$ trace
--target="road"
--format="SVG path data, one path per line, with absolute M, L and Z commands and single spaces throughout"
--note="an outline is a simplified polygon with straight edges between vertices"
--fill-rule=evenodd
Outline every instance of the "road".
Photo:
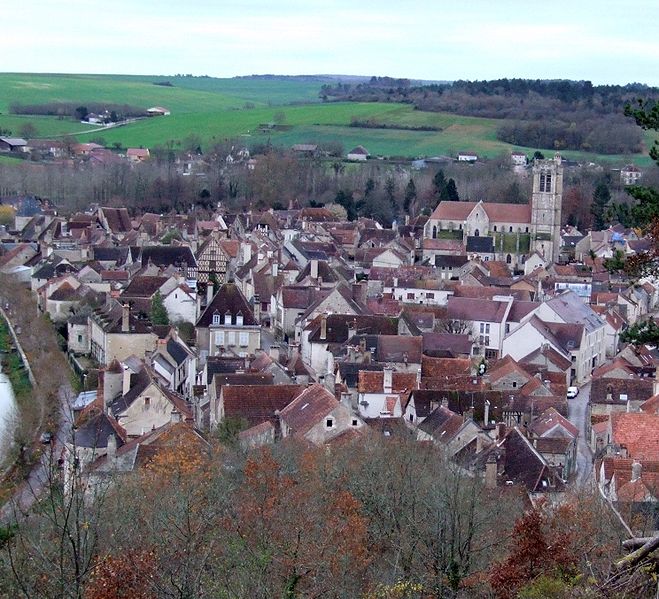
M 52 481 L 52 477 L 56 470 L 56 465 L 66 441 L 70 439 L 72 430 L 72 414 L 68 400 L 73 397 L 73 391 L 68 383 L 61 386 L 59 390 L 60 413 L 59 426 L 51 443 L 43 446 L 43 453 L 38 464 L 34 465 L 27 478 L 16 490 L 12 499 L 5 504 L 0 511 L 0 522 L 10 522 L 18 520 L 24 517 L 32 506 L 42 495 L 46 486 Z
M 570 422 L 576 426 L 579 432 L 577 443 L 577 472 L 575 482 L 578 487 L 590 484 L 593 472 L 593 458 L 592 453 L 588 445 L 586 435 L 586 426 L 587 405 L 589 400 L 591 384 L 589 383 L 580 388 L 578 396 L 568 400 L 569 416 Z

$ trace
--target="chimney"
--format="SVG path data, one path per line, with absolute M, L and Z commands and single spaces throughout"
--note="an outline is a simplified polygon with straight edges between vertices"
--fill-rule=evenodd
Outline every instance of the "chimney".
M 130 329 L 129 326 L 130 308 L 129 304 L 122 304 L 122 309 L 121 332 L 128 333 Z
M 272 269 L 271 271 L 272 277 L 277 277 L 278 275 L 278 264 L 276 261 L 272 263 Z
M 253 298 L 253 315 L 255 320 L 257 324 L 260 324 L 261 318 L 261 305 L 260 298 L 259 294 L 254 293 Z
M 251 256 L 252 248 L 251 243 L 243 243 L 241 244 L 242 256 L 242 263 L 243 265 L 250 261 L 251 260 Z
M 351 410 L 353 409 L 352 402 L 352 397 L 350 393 L 348 392 L 342 392 L 340 402 L 347 408 Z
M 398 287 L 398 277 L 393 277 L 393 287 L 396 288 Z
M 463 422 L 467 422 L 469 420 L 473 420 L 474 416 L 474 408 L 473 406 L 464 412 L 463 417 Z
M 318 260 L 313 258 L 310 262 L 310 274 L 311 278 L 316 279 L 318 278 Z
M 443 397 L 441 403 L 441 407 L 446 408 L 448 409 L 449 403 L 447 398 L 445 397 Z
M 206 303 L 207 306 L 211 304 L 214 294 L 214 287 L 213 283 L 209 281 L 207 284 Z
M 178 410 L 174 409 L 171 412 L 171 417 L 170 419 L 172 423 L 180 423 L 182 420 L 182 416 L 181 414 Z
M 385 367 L 383 371 L 383 391 L 386 395 L 392 393 L 393 389 L 393 369 L 389 367 Z
M 116 459 L 117 440 L 113 432 L 108 435 L 107 442 L 106 453 L 108 462 L 113 463 Z
M 349 340 L 353 338 L 357 333 L 357 324 L 355 319 L 354 319 L 348 323 L 348 331 L 347 340 Z
M 485 487 L 489 489 L 495 489 L 497 486 L 497 462 L 496 457 L 493 453 L 488 456 L 486 464 L 485 471 Z
M 320 340 L 324 342 L 327 338 L 327 315 L 322 313 L 321 319 L 320 336 Z
M 352 299 L 356 302 L 361 304 L 365 304 L 366 302 L 367 288 L 367 284 L 357 283 L 352 283 Z
M 642 465 L 638 460 L 634 460 L 632 464 L 632 469 L 631 482 L 634 482 L 640 480 L 642 476 Z
M 126 395 L 129 391 L 131 386 L 131 370 L 127 366 L 123 366 L 123 378 L 122 391 L 122 395 Z
M 280 346 L 276 344 L 272 344 L 269 348 L 269 357 L 276 362 L 278 362 L 280 358 Z
M 481 434 L 476 435 L 476 454 L 478 454 L 482 451 L 483 447 L 483 440 Z
M 623 445 L 620 446 L 620 451 L 621 457 L 626 459 L 628 456 L 628 451 L 627 446 Z
M 484 426 L 488 426 L 489 424 L 489 418 L 490 404 L 489 400 L 486 400 L 484 406 Z
M 501 422 L 500 422 L 496 424 L 496 440 L 499 441 L 505 436 L 506 432 L 506 427 L 505 423 Z
M 329 392 L 334 396 L 336 388 L 335 378 L 335 374 L 332 372 L 327 372 L 324 377 L 324 385 Z

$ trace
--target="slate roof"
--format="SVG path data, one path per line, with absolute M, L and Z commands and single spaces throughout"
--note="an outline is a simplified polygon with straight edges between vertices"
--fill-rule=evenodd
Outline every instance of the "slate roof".
M 146 266 L 150 262 L 159 267 L 178 266 L 186 265 L 192 268 L 196 267 L 197 263 L 190 247 L 182 245 L 180 246 L 153 246 L 143 247 L 141 251 L 141 262 L 142 266 Z
M 376 360 L 380 362 L 398 362 L 421 363 L 423 348 L 423 337 L 401 336 L 396 334 L 388 335 L 379 334 L 376 356 Z
M 249 304 L 240 290 L 234 283 L 225 283 L 220 288 L 197 322 L 196 327 L 209 327 L 212 323 L 214 314 L 220 314 L 222 320 L 227 311 L 234 317 L 240 313 L 243 317 L 243 324 L 246 326 L 253 326 L 258 324 L 254 318 L 253 312 Z
M 125 246 L 111 247 L 107 247 L 93 246 L 93 259 L 102 262 L 107 262 L 111 261 L 116 262 L 117 265 L 122 265 L 126 263 L 129 251 L 129 248 Z
M 468 236 L 467 239 L 466 248 L 467 252 L 486 253 L 494 253 L 494 238 L 487 236 Z
M 352 388 L 356 388 L 358 384 L 359 374 L 360 371 L 382 371 L 385 365 L 373 363 L 363 363 L 341 362 L 338 365 L 338 369 L 341 377 L 347 387 Z
M 103 413 L 99 413 L 77 427 L 75 431 L 75 442 L 77 446 L 89 448 L 106 448 L 108 439 L 111 434 L 115 436 L 117 441 L 117 447 L 121 447 L 124 443 L 126 438 L 126 431 L 118 423 L 115 419 Z
M 343 343 L 349 340 L 351 330 L 356 331 L 352 334 L 373 334 L 380 333 L 392 335 L 397 335 L 398 329 L 397 319 L 384 316 L 366 315 L 354 315 L 330 314 L 326 316 L 327 331 L 325 343 Z M 304 328 L 309 331 L 309 342 L 323 342 L 320 340 L 322 316 L 318 316 Z
M 132 298 L 142 298 L 149 299 L 168 281 L 168 277 L 152 276 L 135 276 L 121 294 L 123 297 Z

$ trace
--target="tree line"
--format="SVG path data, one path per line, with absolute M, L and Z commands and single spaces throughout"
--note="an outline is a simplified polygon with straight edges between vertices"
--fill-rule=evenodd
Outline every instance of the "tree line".
M 65 465 L 66 479 L 54 465 L 37 510 L 0 534 L 0 590 L 5 596 L 50 597 L 85 599 L 222 597 L 227 598 L 315 597 L 376 599 L 546 596 L 545 589 L 553 589 L 552 597 L 593 597 L 606 587 L 614 559 L 621 554 L 620 526 L 596 493 L 581 492 L 557 507 L 541 502 L 533 509 L 517 489 L 491 490 L 447 460 L 438 446 L 416 443 L 404 433 L 387 438 L 373 432 L 356 441 L 345 440 L 326 449 L 292 441 L 245 453 L 235 447 L 235 435 L 207 443 L 173 428 L 143 469 L 119 475 L 96 475 Z M 648 597 L 652 579 L 648 575 L 636 585 L 622 586 L 616 597 Z
M 394 81 L 388 87 L 381 82 L 343 83 L 322 86 L 319 96 L 326 100 L 396 102 L 410 103 L 419 110 L 448 112 L 468 116 L 511 120 L 499 128 L 498 138 L 507 142 L 526 146 L 589 151 L 606 154 L 619 153 L 638 153 L 641 149 L 641 134 L 636 124 L 620 115 L 620 107 L 640 95 L 656 100 L 659 96 L 659 89 L 639 84 L 594 86 L 590 81 L 504 79 L 489 81 L 466 81 L 418 86 L 400 85 Z

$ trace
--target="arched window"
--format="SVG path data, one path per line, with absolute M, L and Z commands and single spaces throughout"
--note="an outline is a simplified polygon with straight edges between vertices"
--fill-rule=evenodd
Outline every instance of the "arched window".
M 506 262 L 507 264 L 511 264 L 512 262 L 512 257 L 509 253 L 506 257 Z
M 509 232 L 511 233 L 513 232 L 513 228 L 511 225 L 509 228 Z
M 497 227 L 498 226 L 494 225 L 493 230 L 495 232 L 497 232 Z
M 437 238 L 437 227 L 435 226 L 433 226 L 432 233 L 432 238 L 435 239 Z
M 527 233 L 529 232 L 529 228 L 528 225 L 525 229 L 525 232 Z
M 474 236 L 479 237 L 480 234 L 479 229 L 475 229 L 474 234 Z

